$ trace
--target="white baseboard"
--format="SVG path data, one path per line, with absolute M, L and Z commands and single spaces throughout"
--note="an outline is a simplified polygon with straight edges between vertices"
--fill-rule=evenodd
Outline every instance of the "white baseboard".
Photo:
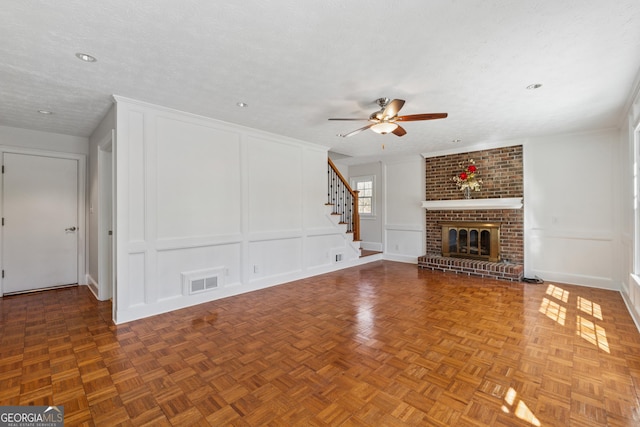
M 620 293 L 627 308 L 639 332 L 640 332 L 640 313 L 637 312 L 634 308 L 633 304 L 629 301 L 628 296 L 624 292 L 620 292 Z
M 99 300 L 98 293 L 99 286 L 97 282 L 94 280 L 90 274 L 86 274 L 86 282 L 89 289 L 91 291 L 95 298 Z
M 418 256 L 410 256 L 406 255 L 394 254 L 385 253 L 384 255 L 383 253 L 383 259 L 386 260 L 406 263 L 413 264 L 417 264 L 418 262 Z

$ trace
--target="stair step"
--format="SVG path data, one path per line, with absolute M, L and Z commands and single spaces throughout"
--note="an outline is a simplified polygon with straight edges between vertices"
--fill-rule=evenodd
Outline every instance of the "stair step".
M 383 254 L 382 253 L 381 251 L 377 251 L 371 250 L 361 249 L 361 253 L 360 258 L 371 256 L 379 254 Z

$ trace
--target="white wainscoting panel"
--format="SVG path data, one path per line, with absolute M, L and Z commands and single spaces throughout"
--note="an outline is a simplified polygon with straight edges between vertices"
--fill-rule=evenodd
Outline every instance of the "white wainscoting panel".
M 613 279 L 614 274 L 613 267 L 613 237 L 592 236 L 562 235 L 546 233 L 539 230 L 531 232 L 527 244 L 529 248 L 529 252 L 533 258 L 532 269 L 533 273 L 546 281 L 551 280 L 567 283 L 609 289 L 615 289 L 616 285 Z
M 126 150 L 128 163 L 135 166 L 128 169 L 128 179 L 126 183 L 128 186 L 128 227 L 129 231 L 128 240 L 129 242 L 145 240 L 145 158 L 145 149 L 144 115 L 141 111 L 133 110 L 127 114 L 127 127 L 128 125 L 127 145 L 121 149 Z
M 179 297 L 183 295 L 181 275 L 186 272 L 224 267 L 225 271 L 224 282 L 226 286 L 232 286 L 240 283 L 241 271 L 241 243 L 188 248 L 178 248 L 174 250 L 164 250 L 158 252 L 158 273 L 157 282 L 159 290 L 158 300 Z
M 305 230 L 326 227 L 327 225 L 326 207 L 323 205 L 328 201 L 327 176 L 326 171 L 328 167 L 327 160 L 324 156 L 319 156 L 316 152 L 309 150 L 304 150 L 302 155 L 303 157 L 303 166 L 300 172 L 302 176 L 301 184 L 303 209 L 302 214 L 302 219 Z M 304 171 L 318 171 L 325 170 L 325 174 L 321 176 L 317 173 L 311 174 L 304 173 Z M 317 203 L 319 199 L 322 203 Z
M 331 258 L 331 251 L 336 248 L 341 248 L 346 251 L 345 240 L 341 235 L 333 233 L 335 234 L 317 235 L 308 236 L 305 241 L 305 268 L 312 268 L 327 267 L 332 265 L 333 261 Z
M 129 263 L 128 278 L 128 282 L 130 285 L 128 288 L 128 300 L 127 305 L 121 308 L 126 310 L 136 306 L 143 305 L 146 303 L 145 285 L 146 281 L 145 271 L 146 267 L 145 257 L 145 253 L 131 253 L 128 257 Z
M 295 273 L 302 271 L 302 238 L 291 238 L 289 239 L 256 241 L 249 244 L 249 262 L 248 264 L 251 280 L 261 279 Z
M 185 237 L 237 233 L 241 232 L 241 189 L 240 160 L 240 137 L 239 133 L 168 118 L 160 117 L 157 122 L 157 238 Z
M 386 239 L 385 258 L 394 256 L 395 260 L 407 262 L 416 263 L 419 256 L 424 255 L 423 250 L 423 244 L 425 237 L 424 231 L 420 225 L 411 226 L 405 225 L 388 225 L 385 227 Z
M 249 226 L 249 232 L 258 232 L 274 230 L 301 229 L 302 225 L 302 148 L 286 143 L 282 143 L 266 138 L 249 137 L 247 141 L 248 147 L 248 158 Z

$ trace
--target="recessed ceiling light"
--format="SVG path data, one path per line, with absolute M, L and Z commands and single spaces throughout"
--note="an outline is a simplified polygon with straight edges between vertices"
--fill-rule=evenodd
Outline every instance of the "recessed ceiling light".
M 88 54 L 82 53 L 76 53 L 75 56 L 81 60 L 87 62 L 96 62 L 97 60 L 96 58 Z
M 460 143 L 461 141 L 461 139 L 454 139 L 450 142 L 455 143 Z
M 531 90 L 537 89 L 543 86 L 541 85 L 543 84 L 537 83 L 526 86 L 526 89 Z
M 248 104 L 244 102 L 237 102 L 237 104 L 236 105 L 241 108 L 245 108 L 248 107 Z
M 39 112 L 38 113 L 45 115 L 51 115 L 55 113 L 51 112 L 53 111 L 41 109 L 37 111 Z

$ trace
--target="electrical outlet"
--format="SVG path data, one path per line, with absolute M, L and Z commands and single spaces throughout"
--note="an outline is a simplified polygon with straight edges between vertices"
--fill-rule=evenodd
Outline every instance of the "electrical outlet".
M 258 273 L 259 271 L 259 269 L 257 265 L 254 265 L 253 267 L 253 271 L 254 273 Z

